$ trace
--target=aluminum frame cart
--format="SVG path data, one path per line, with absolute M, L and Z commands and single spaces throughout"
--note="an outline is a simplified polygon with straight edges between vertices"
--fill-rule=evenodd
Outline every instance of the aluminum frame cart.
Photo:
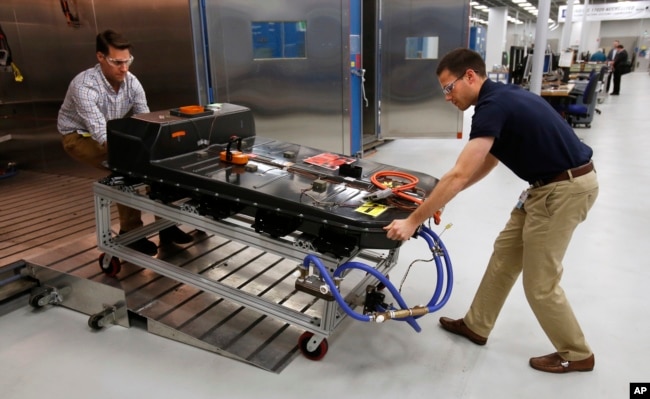
M 97 247 L 105 253 L 99 256 L 99 265 L 106 274 L 115 275 L 120 272 L 121 261 L 126 261 L 201 290 L 219 295 L 225 299 L 285 322 L 302 328 L 306 331 L 300 338 L 298 344 L 303 355 L 312 360 L 318 360 L 324 357 L 328 349 L 327 339 L 346 316 L 320 279 L 317 272 L 304 279 L 296 278 L 296 287 L 304 292 L 310 293 L 322 303 L 319 314 L 309 314 L 266 299 L 184 269 L 165 260 L 143 254 L 128 247 L 129 243 L 152 234 L 174 223 L 179 223 L 226 238 L 293 260 L 298 264 L 308 255 L 315 253 L 297 236 L 274 238 L 259 234 L 246 225 L 251 222 L 245 218 L 233 218 L 217 221 L 198 214 L 194 211 L 191 203 L 165 204 L 149 199 L 144 192 L 145 185 L 128 186 L 114 186 L 98 182 L 93 185 L 97 228 Z M 120 235 L 114 233 L 111 229 L 111 202 L 120 203 L 164 218 L 139 229 Z M 349 257 L 337 258 L 321 254 L 319 256 L 328 269 L 334 270 L 337 266 L 354 259 L 372 263 L 376 271 L 387 276 L 395 265 L 399 254 L 399 248 L 385 251 L 355 250 Z M 361 304 L 366 295 L 368 288 L 377 286 L 377 279 L 369 274 L 354 282 L 354 286 L 346 290 L 346 300 L 353 308 Z
M 406 321 L 418 332 L 416 318 L 445 304 L 451 289 L 451 278 L 445 283 L 444 274 L 451 275 L 450 263 L 443 244 L 430 229 L 423 227 L 418 232 L 430 246 L 439 279 L 433 297 L 427 306 L 408 308 L 387 276 L 396 263 L 401 242 L 389 239 L 383 228 L 393 220 L 407 217 L 434 187 L 439 180 L 423 173 L 258 136 L 250 109 L 232 104 L 223 104 L 214 109 L 198 106 L 152 112 L 109 121 L 107 125 L 108 165 L 113 174 L 94 185 L 98 248 L 104 252 L 99 260 L 102 270 L 111 276 L 119 273 L 122 259 L 206 292 L 216 294 L 229 301 L 306 330 L 299 340 L 299 348 L 307 358 L 318 360 L 327 352 L 327 338 L 347 314 L 361 321 L 379 322 L 390 319 Z M 175 223 L 186 225 L 293 261 L 278 285 L 292 291 L 275 296 L 273 300 L 222 281 L 158 257 L 153 259 L 128 247 L 130 243 L 153 234 Z M 112 201 L 161 217 L 156 222 L 121 235 L 111 232 L 110 205 Z M 387 288 L 399 305 L 399 309 L 384 303 L 380 287 Z M 360 304 L 365 308 L 362 315 L 353 310 Z M 287 302 L 298 302 L 298 296 L 304 303 L 287 307 Z M 267 280 L 272 277 L 260 271 Z

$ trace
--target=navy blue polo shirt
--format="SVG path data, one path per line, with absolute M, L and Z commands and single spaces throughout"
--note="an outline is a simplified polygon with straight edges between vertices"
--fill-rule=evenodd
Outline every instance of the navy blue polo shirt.
M 487 79 L 481 88 L 472 120 L 470 140 L 479 137 L 495 137 L 494 142 L 490 152 L 518 176 L 529 183 L 554 177 L 563 171 L 586 164 L 592 158 L 593 150 L 579 139 L 567 121 L 545 100 L 540 96 L 514 85 L 508 85 Z

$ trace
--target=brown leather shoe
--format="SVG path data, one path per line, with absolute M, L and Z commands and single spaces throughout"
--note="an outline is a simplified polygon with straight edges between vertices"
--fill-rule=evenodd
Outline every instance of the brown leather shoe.
M 575 371 L 592 371 L 595 363 L 595 358 L 593 354 L 584 360 L 576 361 L 567 361 L 561 358 L 557 352 L 555 353 L 539 357 L 531 358 L 529 362 L 531 367 L 537 370 L 553 373 L 563 373 Z
M 441 317 L 439 321 L 443 329 L 455 334 L 465 337 L 474 343 L 478 345 L 485 345 L 488 339 L 475 333 L 468 328 L 465 324 L 463 319 L 454 320 L 450 318 L 445 317 Z

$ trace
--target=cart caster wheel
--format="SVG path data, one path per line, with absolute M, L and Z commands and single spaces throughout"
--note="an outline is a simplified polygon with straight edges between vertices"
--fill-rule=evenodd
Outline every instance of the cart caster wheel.
M 102 253 L 99 257 L 99 265 L 102 271 L 107 275 L 111 277 L 115 277 L 121 270 L 121 263 L 119 259 L 114 257 L 107 258 L 105 253 Z
M 328 350 L 328 344 L 326 339 L 323 339 L 319 345 L 312 351 L 309 350 L 308 345 L 314 334 L 310 332 L 304 332 L 299 338 L 299 348 L 302 354 L 307 358 L 311 360 L 317 361 L 322 359 L 326 354 Z
M 99 330 L 103 328 L 103 327 L 100 323 L 101 320 L 103 316 L 100 314 L 91 315 L 88 321 L 88 326 L 93 330 Z
M 40 305 L 38 302 L 46 296 L 43 294 L 36 294 L 38 295 L 31 296 L 29 300 L 29 304 L 32 308 L 37 309 L 39 309 L 43 307 L 43 305 Z

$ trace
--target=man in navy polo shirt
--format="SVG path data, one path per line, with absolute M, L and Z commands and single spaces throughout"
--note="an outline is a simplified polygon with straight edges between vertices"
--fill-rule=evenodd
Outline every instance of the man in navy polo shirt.
M 455 320 L 443 317 L 439 320 L 443 329 L 462 336 L 479 345 L 485 344 L 511 288 L 521 273 L 527 299 L 536 317 L 555 349 L 555 353 L 530 359 L 529 365 L 538 370 L 555 373 L 593 370 L 595 359 L 560 285 L 563 268 L 562 261 L 574 230 L 586 217 L 598 194 L 598 184 L 592 159 L 592 149 L 580 141 L 568 123 L 541 97 L 513 85 L 507 85 L 487 80 L 485 62 L 478 53 L 464 48 L 452 51 L 440 60 L 436 73 L 446 99 L 462 110 L 475 106 L 469 140 L 460 154 L 454 167 L 442 177 L 429 196 L 407 219 L 394 220 L 386 227 L 388 239 L 406 240 L 412 237 L 417 228 L 451 200 L 456 194 L 480 180 L 501 162 L 530 185 L 522 194 L 505 227 L 498 236 L 484 276 L 469 310 L 464 318 Z

